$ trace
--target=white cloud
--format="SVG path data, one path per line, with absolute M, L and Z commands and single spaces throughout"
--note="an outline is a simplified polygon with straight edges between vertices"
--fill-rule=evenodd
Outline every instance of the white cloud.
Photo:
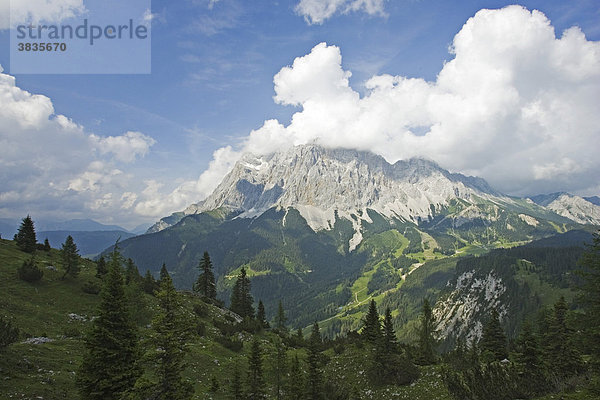
M 307 23 L 312 24 L 321 24 L 338 12 L 345 14 L 351 12 L 363 11 L 370 15 L 376 15 L 385 16 L 384 5 L 384 0 L 302 0 L 295 6 L 295 11 L 300 15 L 304 17 Z
M 157 142 L 154 139 L 139 132 L 127 132 L 123 135 L 114 137 L 115 136 L 102 137 L 92 134 L 89 137 L 92 146 L 98 150 L 102 154 L 112 153 L 116 160 L 128 163 L 133 162 L 139 156 L 145 156 L 148 152 L 151 146 Z
M 435 82 L 390 75 L 374 76 L 365 83 L 368 92 L 362 97 L 348 85 L 349 72 L 342 68 L 340 48 L 320 43 L 309 54 L 295 59 L 292 65 L 284 68 L 274 77 L 275 101 L 281 104 L 300 106 L 287 127 L 275 120 L 269 120 L 246 137 L 239 152 L 227 152 L 230 160 L 226 162 L 221 158 L 203 174 L 212 178 L 197 185 L 210 185 L 197 192 L 205 193 L 214 186 L 244 150 L 263 155 L 285 146 L 316 142 L 326 146 L 369 150 L 382 155 L 391 162 L 412 157 L 425 157 L 435 160 L 448 169 L 485 177 L 498 189 L 513 194 L 532 194 L 557 190 L 587 192 L 596 188 L 600 159 L 597 154 L 600 135 L 600 43 L 587 40 L 578 27 L 569 28 L 558 39 L 549 20 L 539 11 L 530 12 L 519 6 L 511 6 L 498 10 L 482 10 L 468 20 L 454 39 L 451 50 L 456 57 L 444 65 Z
M 37 215 L 56 219 L 89 216 L 108 221 L 110 217 L 120 218 L 122 222 L 136 217 L 121 211 L 132 207 L 137 198 L 132 194 L 136 189 L 137 182 L 134 176 L 119 169 L 120 163 L 128 163 L 129 171 L 131 163 L 147 154 L 151 146 L 155 143 L 153 139 L 139 132 L 127 132 L 120 136 L 104 137 L 91 133 L 65 116 L 55 114 L 52 102 L 48 97 L 29 93 L 16 85 L 15 78 L 4 73 L 0 65 L 0 169 L 1 173 L 0 192 L 0 214 L 11 217 L 24 215 L 34 209 Z
M 0 29 L 8 29 L 22 23 L 31 22 L 35 24 L 41 21 L 58 23 L 63 20 L 79 15 L 86 11 L 82 0 L 0 0 Z

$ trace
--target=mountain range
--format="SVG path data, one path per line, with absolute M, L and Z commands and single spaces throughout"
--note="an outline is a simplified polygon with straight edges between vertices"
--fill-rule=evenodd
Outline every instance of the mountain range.
M 203 201 L 189 206 L 183 211 L 162 219 L 148 230 L 147 234 L 125 240 L 119 245 L 125 257 L 131 257 L 143 272 L 147 269 L 156 273 L 164 262 L 179 287 L 190 288 L 197 275 L 197 265 L 203 252 L 208 250 L 213 261 L 220 297 L 227 301 L 235 277 L 243 266 L 252 280 L 253 295 L 264 303 L 268 313 L 274 313 L 280 299 L 288 311 L 291 324 L 305 326 L 317 320 L 333 333 L 356 328 L 363 308 L 370 299 L 398 304 L 411 285 L 444 285 L 452 279 L 458 259 L 464 256 L 486 253 L 495 248 L 512 247 L 575 229 L 589 229 L 600 222 L 597 205 L 577 196 L 562 194 L 553 197 L 528 199 L 505 195 L 495 190 L 482 179 L 448 172 L 432 161 L 421 159 L 411 159 L 390 164 L 383 158 L 368 152 L 303 145 L 264 156 L 244 155 L 213 192 Z M 395 314 L 397 327 L 404 329 L 409 318 Z M 422 300 L 415 294 L 406 307 L 415 309 Z

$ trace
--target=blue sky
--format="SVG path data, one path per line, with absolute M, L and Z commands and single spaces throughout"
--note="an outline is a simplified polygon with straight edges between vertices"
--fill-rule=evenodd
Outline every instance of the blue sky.
M 57 180 L 44 196 L 31 194 L 33 188 L 15 181 L 37 179 L 36 188 L 50 179 L 39 171 L 21 169 L 0 152 L 6 172 L 0 176 L 0 217 L 16 217 L 29 213 L 46 218 L 56 214 L 57 219 L 88 216 L 103 222 L 119 223 L 130 227 L 142 222 L 151 222 L 192 202 L 200 200 L 215 184 L 240 151 L 253 148 L 247 137 L 251 131 L 261 131 L 265 120 L 276 119 L 284 127 L 290 126 L 292 115 L 304 111 L 307 105 L 288 93 L 275 102 L 274 77 L 297 58 L 308 55 L 322 41 L 330 46 L 323 53 L 340 53 L 342 71 L 352 71 L 347 84 L 363 99 L 371 90 L 364 85 L 370 78 L 386 74 L 435 82 L 445 63 L 455 58 L 447 50 L 467 21 L 483 8 L 499 9 L 512 3 L 503 1 L 427 1 L 339 0 L 340 5 L 329 17 L 303 12 L 302 3 L 308 7 L 329 2 L 316 0 L 275 1 L 199 0 L 152 0 L 152 73 L 148 75 L 13 75 L 10 70 L 8 29 L 0 30 L 0 60 L 5 76 L 16 77 L 16 89 L 47 97 L 53 109 L 48 118 L 56 122 L 56 115 L 63 115 L 79 127 L 88 142 L 93 134 L 91 154 L 71 155 L 79 150 L 77 139 L 64 145 L 59 168 L 47 167 Z M 528 180 L 512 185 L 514 171 L 493 173 L 476 164 L 460 161 L 435 156 L 446 150 L 439 149 L 432 152 L 382 154 L 392 161 L 400 157 L 417 155 L 436 159 L 443 167 L 462 172 L 479 174 L 506 192 L 523 195 L 562 190 L 585 194 L 600 194 L 597 177 L 590 176 L 594 160 L 574 160 L 569 154 L 558 157 L 568 169 L 573 163 L 589 165 L 582 170 L 572 167 L 573 174 L 560 179 L 547 179 L 545 172 L 550 164 L 540 164 Z M 520 1 L 527 10 L 539 9 L 552 24 L 558 40 L 566 29 L 577 25 L 590 43 L 600 41 L 600 5 L 596 0 L 567 1 Z M 126 145 L 138 140 L 131 157 L 125 156 L 103 138 L 124 136 L 127 132 L 138 132 L 141 136 L 127 136 Z M 214 174 L 200 183 L 199 178 L 216 156 L 212 153 L 231 145 L 229 159 L 219 166 L 213 165 Z M 585 84 L 592 82 L 591 93 L 598 88 L 596 75 L 584 79 Z M 590 129 L 586 140 L 599 139 L 598 130 Z M 88 186 L 72 183 L 86 173 Z M 64 0 L 65 4 L 75 7 L 86 0 Z M 1 139 L 10 147 L 14 139 L 6 133 Z M 46 159 L 47 153 L 32 151 L 32 157 Z M 196 187 L 173 193 L 186 182 Z M 81 159 L 69 166 L 62 158 Z M 120 179 L 101 179 L 98 175 L 111 175 Z M 426 122 L 425 131 L 436 124 Z M 61 187 L 58 175 L 65 178 Z M 498 160 L 497 166 L 509 161 Z

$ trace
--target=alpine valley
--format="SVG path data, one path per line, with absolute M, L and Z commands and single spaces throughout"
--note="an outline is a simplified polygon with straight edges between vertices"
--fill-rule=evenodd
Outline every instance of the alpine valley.
M 156 275 L 164 262 L 178 288 L 190 289 L 198 274 L 197 267 L 204 251 L 210 252 L 217 281 L 218 297 L 228 302 L 234 281 L 243 267 L 249 275 L 254 299 L 263 301 L 268 318 L 274 316 L 281 299 L 291 327 L 305 327 L 317 321 L 329 337 L 360 328 L 369 303 L 373 298 L 381 308 L 391 307 L 395 330 L 403 341 L 413 337 L 425 297 L 433 304 L 438 333 L 447 350 L 459 338 L 471 342 L 481 336 L 481 328 L 492 308 L 497 309 L 508 336 L 515 337 L 524 318 L 532 315 L 543 306 L 552 305 L 562 295 L 572 301 L 573 272 L 583 251 L 582 243 L 591 241 L 591 234 L 600 224 L 600 207 L 596 201 L 564 193 L 526 198 L 507 196 L 493 189 L 483 179 L 448 172 L 430 160 L 411 159 L 390 164 L 380 156 L 367 152 L 302 145 L 264 156 L 245 154 L 207 199 L 157 222 L 144 234 L 120 242 L 119 247 L 124 257 L 132 259 L 142 272 L 149 270 Z

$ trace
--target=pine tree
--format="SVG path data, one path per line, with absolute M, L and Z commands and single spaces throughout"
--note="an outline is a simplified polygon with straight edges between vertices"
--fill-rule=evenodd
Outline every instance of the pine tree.
M 283 342 L 280 338 L 276 337 L 274 342 L 275 348 L 275 352 L 274 352 L 271 365 L 274 379 L 275 398 L 279 400 L 282 398 L 283 393 L 284 381 L 287 371 L 287 359 L 286 350 L 285 346 Z
M 231 390 L 230 388 L 232 399 L 235 400 L 243 400 L 244 398 L 239 368 L 236 364 L 233 371 L 233 374 L 231 384 Z
M 591 366 L 593 371 L 597 376 L 595 384 L 597 390 L 600 394 L 600 230 L 593 235 L 592 244 L 588 246 L 580 261 L 582 269 L 579 273 L 583 279 L 579 298 L 585 312 L 585 325 L 583 329 L 586 341 L 586 345 L 589 350 L 591 357 Z
M 540 360 L 540 350 L 538 341 L 534 333 L 532 325 L 529 321 L 525 321 L 522 327 L 521 332 L 517 341 L 517 347 L 518 351 L 517 356 L 518 362 L 523 365 L 523 367 L 526 373 L 532 373 L 540 370 L 541 363 Z
M 159 284 L 159 286 L 161 282 L 167 279 L 171 279 L 165 263 L 163 263 L 160 271 L 159 278 L 160 276 Z
M 395 331 L 393 327 L 393 322 L 392 318 L 391 311 L 388 306 L 385 311 L 384 321 L 383 326 L 383 349 L 386 354 L 390 354 L 398 352 L 398 344 Z
M 101 278 L 108 272 L 105 259 L 104 256 L 100 256 L 100 257 L 96 263 L 96 268 L 97 270 L 96 277 Z
M 80 270 L 79 265 L 79 256 L 77 247 L 73 240 L 72 236 L 68 235 L 65 241 L 62 245 L 61 252 L 61 256 L 64 270 L 63 279 L 68 275 L 72 277 L 76 277 L 79 273 Z
M 278 311 L 277 315 L 275 319 L 275 325 L 276 329 L 279 334 L 283 335 L 287 334 L 288 330 L 286 326 L 287 319 L 281 300 L 279 300 L 278 307 Z
M 50 252 L 51 248 L 50 244 L 47 237 L 46 239 L 45 237 L 44 244 L 44 251 L 48 252 L 49 250 Z
M 125 281 L 126 285 L 129 285 L 135 283 L 139 283 L 142 279 L 138 269 L 134 262 L 131 258 L 128 258 L 126 262 L 125 269 Z
M 148 294 L 153 295 L 158 288 L 158 284 L 149 270 L 147 270 L 145 275 L 143 279 L 142 286 L 143 291 Z
M 150 384 L 142 388 L 143 396 L 159 400 L 183 400 L 190 399 L 193 394 L 193 386 L 183 378 L 182 374 L 185 369 L 184 357 L 186 352 L 185 347 L 189 332 L 180 297 L 176 290 L 170 277 L 167 273 L 160 282 L 160 289 L 156 295 L 159 306 L 159 310 L 152 321 L 152 333 L 150 341 L 154 350 L 149 356 L 153 361 L 152 370 L 155 378 L 148 380 Z
M 483 328 L 482 337 L 480 343 L 483 360 L 487 362 L 496 361 L 500 361 L 508 357 L 506 336 L 499 320 L 499 315 L 496 309 L 494 308 L 491 313 L 490 318 Z
M 205 251 L 203 257 L 198 266 L 200 273 L 194 286 L 194 291 L 198 291 L 201 295 L 211 299 L 216 299 L 216 287 L 214 274 L 212 270 L 212 263 L 210 259 L 209 253 Z
M 436 357 L 435 350 L 436 342 L 434 336 L 434 320 L 431 306 L 428 299 L 424 299 L 422 313 L 420 318 L 419 341 L 418 343 L 419 347 L 419 362 L 424 365 L 432 364 L 436 362 Z
M 302 328 L 298 327 L 296 332 L 294 336 L 294 341 L 297 346 L 302 346 L 304 343 L 304 338 L 302 330 Z
M 246 396 L 248 400 L 266 399 L 265 388 L 265 384 L 262 371 L 262 352 L 259 341 L 256 337 L 252 343 L 250 353 L 248 357 L 248 365 L 247 388 Z
M 262 300 L 259 300 L 256 319 L 260 326 L 260 328 L 261 328 L 265 329 L 270 327 L 266 319 L 266 316 L 264 306 L 262 302 Z
M 318 323 L 316 321 L 313 326 L 309 340 L 307 363 L 308 374 L 307 378 L 308 394 L 308 400 L 318 400 L 322 399 L 322 375 L 320 358 L 321 360 L 320 352 L 322 345 L 322 339 Z
M 287 388 L 287 399 L 292 400 L 304 400 L 304 375 L 301 369 L 299 360 L 296 354 L 291 362 L 290 367 L 290 377 L 288 381 Z
M 555 304 L 549 323 L 549 328 L 545 336 L 545 355 L 547 366 L 550 371 L 554 371 L 556 375 L 563 376 L 570 376 L 575 374 L 581 369 L 581 362 L 580 357 L 573 344 L 572 337 L 572 331 L 567 323 L 567 314 L 568 308 L 563 296 Z
M 85 352 L 78 376 L 78 385 L 83 398 L 93 400 L 119 400 L 122 394 L 132 389 L 136 380 L 140 373 L 137 363 L 139 356 L 137 331 L 128 312 L 124 290 L 120 254 L 115 250 L 112 254 L 103 284 L 97 318 L 93 320 L 91 329 L 85 338 Z
M 231 297 L 231 304 L 230 309 L 239 315 L 243 318 L 254 318 L 253 299 L 251 293 L 251 287 L 249 278 L 247 277 L 245 269 L 243 267 L 234 285 Z
M 36 249 L 36 242 L 37 244 L 36 234 L 33 221 L 28 214 L 22 221 L 15 238 L 17 245 L 22 251 L 29 253 L 34 253 Z
M 378 343 L 381 338 L 381 325 L 378 314 L 375 300 L 371 300 L 368 312 L 367 313 L 363 322 L 364 324 L 362 331 L 362 335 L 368 343 L 374 346 Z

